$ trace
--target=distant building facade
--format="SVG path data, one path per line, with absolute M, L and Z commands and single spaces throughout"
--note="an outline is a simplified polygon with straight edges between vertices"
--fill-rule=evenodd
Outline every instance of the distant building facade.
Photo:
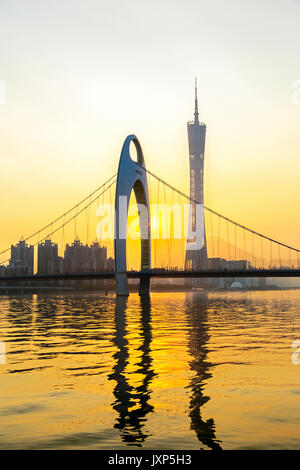
M 41 275 L 54 274 L 83 272 L 114 271 L 114 258 L 107 258 L 107 247 L 101 246 L 98 242 L 94 242 L 90 245 L 84 244 L 77 238 L 73 243 L 65 245 L 64 257 L 59 256 L 58 249 L 58 244 L 51 241 L 51 239 L 47 239 L 37 245 L 37 274 Z M 11 256 L 8 266 L 0 265 L 0 277 L 11 276 L 34 275 L 34 246 L 28 246 L 25 240 L 21 240 L 18 244 L 11 246 Z
M 8 268 L 11 275 L 33 275 L 34 269 L 34 246 L 28 246 L 24 240 L 20 240 L 17 245 L 11 245 L 11 257 Z
M 38 274 L 58 274 L 63 272 L 63 258 L 59 257 L 58 252 L 58 246 L 55 242 L 54 244 L 50 239 L 46 239 L 46 240 L 38 245 L 38 268 L 37 270 Z
M 109 257 L 106 262 L 106 270 L 112 272 L 115 270 L 115 260 L 111 257 Z
M 209 279 L 209 285 L 212 287 L 222 289 L 227 289 L 231 288 L 234 283 L 238 283 L 244 288 L 264 288 L 266 285 L 265 278 L 261 277 L 256 278 L 252 277 L 217 277 Z M 242 259 L 243 260 L 234 260 L 230 261 L 223 258 L 208 258 L 207 262 L 207 266 L 209 270 L 216 271 L 224 271 L 239 270 L 244 271 L 248 270 L 252 268 L 250 261 Z
M 3 265 L 0 265 L 0 277 L 4 277 L 9 275 L 8 267 Z
M 71 245 L 67 244 L 65 249 L 64 260 L 64 266 L 63 270 L 65 273 L 84 272 L 91 272 L 100 271 L 106 269 L 107 253 L 107 247 L 101 246 L 98 242 L 94 242 L 91 246 L 82 244 L 79 239 L 75 239 Z

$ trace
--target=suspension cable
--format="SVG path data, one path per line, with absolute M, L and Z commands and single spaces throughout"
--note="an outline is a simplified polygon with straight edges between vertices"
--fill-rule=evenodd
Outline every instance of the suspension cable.
M 272 242 L 280 245 L 293 251 L 300 253 L 300 249 L 295 248 L 278 241 L 260 233 L 233 220 L 229 218 L 224 216 L 216 211 L 210 208 L 203 204 L 204 209 L 217 216 L 243 229 L 256 235 Z M 194 203 L 199 204 L 199 202 L 188 196 L 162 179 L 157 176 L 149 170 L 144 167 L 138 163 L 136 163 L 139 167 L 161 182 L 174 191 L 178 192 L 180 194 L 185 198 L 189 200 Z
M 78 217 L 81 213 L 89 207 L 89 205 L 94 203 L 98 198 L 100 196 L 105 192 L 111 188 L 111 187 L 115 182 L 114 180 L 101 194 L 97 196 L 90 202 L 82 208 L 79 212 L 77 210 L 75 215 L 71 217 L 65 222 L 57 228 L 51 232 L 47 234 L 47 237 L 49 237 L 63 228 L 71 221 Z M 35 243 L 31 246 L 35 246 L 38 245 L 41 241 L 45 239 L 45 237 L 44 237 L 40 239 Z M 2 264 L 10 260 L 8 260 L 0 262 L 0 266 Z M 41 230 L 37 232 L 37 234 L 41 232 L 43 230 Z M 89 198 L 85 198 L 85 200 L 87 199 Z M 68 213 L 70 212 L 72 211 L 68 211 Z M 77 207 L 76 205 L 74 208 Z
M 60 216 L 59 217 L 42 228 L 34 233 L 33 233 L 25 238 L 24 239 L 25 242 L 34 237 L 53 225 L 73 211 L 75 209 L 76 209 L 88 199 L 92 197 L 93 195 L 99 191 L 114 178 L 115 178 L 117 174 L 115 174 L 110 178 L 103 184 L 78 203 L 69 210 Z M 10 251 L 10 247 L 0 252 L 0 255 Z M 51 227 L 51 232 L 47 236 L 55 232 L 52 232 L 52 228 Z M 5 262 L 0 263 L 1 264 Z

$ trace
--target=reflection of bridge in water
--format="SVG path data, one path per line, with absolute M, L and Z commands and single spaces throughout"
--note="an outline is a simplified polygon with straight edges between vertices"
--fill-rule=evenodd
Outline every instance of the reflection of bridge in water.
M 153 378 L 155 373 L 152 367 L 151 350 L 151 342 L 152 338 L 151 327 L 151 306 L 149 297 L 141 297 L 141 315 L 140 319 L 142 344 L 138 349 L 142 352 L 139 361 L 135 366 L 134 373 L 142 375 L 142 381 L 138 386 L 134 387 L 129 385 L 126 375 L 126 366 L 128 365 L 129 353 L 128 342 L 126 338 L 127 333 L 126 326 L 126 317 L 127 299 L 123 297 L 117 297 L 116 302 L 115 319 L 116 333 L 114 342 L 118 349 L 114 357 L 116 361 L 114 371 L 108 378 L 117 382 L 114 391 L 114 395 L 116 399 L 113 405 L 119 416 L 114 427 L 120 430 L 122 440 L 128 444 L 141 445 L 149 435 L 143 430 L 146 420 L 146 416 L 155 410 L 149 402 L 151 393 L 149 387 Z
M 94 377 L 99 396 L 103 393 L 103 380 L 95 379 L 104 377 L 114 386 L 109 388 L 109 402 L 105 402 L 105 408 L 111 404 L 109 419 L 105 426 L 113 426 L 118 432 L 123 443 L 129 446 L 143 447 L 148 440 L 161 438 L 154 415 L 164 415 L 164 400 L 161 396 L 161 383 L 165 384 L 167 400 L 173 392 L 173 383 L 169 376 L 172 371 L 166 366 L 176 360 L 169 349 L 159 349 L 160 328 L 157 299 L 153 308 L 150 296 L 141 296 L 138 300 L 138 305 L 134 302 L 135 309 L 130 312 L 130 303 L 126 297 L 116 297 L 114 322 L 111 316 L 114 300 L 110 297 L 102 297 L 103 304 L 99 304 L 98 296 L 77 296 L 46 297 L 40 296 L 8 297 L 4 300 L 9 306 L 6 322 L 16 349 L 9 359 L 9 373 L 36 373 L 41 370 L 50 372 L 48 377 L 54 390 L 67 393 L 85 386 L 90 377 Z M 181 356 L 184 380 L 179 396 L 174 397 L 174 404 L 182 403 L 182 431 L 190 436 L 191 429 L 202 447 L 220 449 L 215 423 L 213 417 L 204 418 L 203 407 L 211 400 L 204 390 L 212 375 L 212 365 L 208 358 L 210 336 L 208 314 L 211 304 L 206 295 L 194 293 L 182 300 L 182 318 L 187 334 L 182 335 Z M 98 444 L 98 434 L 102 424 L 101 411 L 94 413 L 98 398 L 94 396 L 91 408 L 93 425 L 96 418 L 100 420 L 92 434 L 89 429 L 86 438 L 94 440 Z M 74 417 L 73 421 L 76 425 L 75 436 L 78 436 L 78 407 L 75 399 Z M 82 402 L 81 413 L 91 412 L 87 399 Z M 167 342 L 163 346 L 173 347 L 172 334 L 168 334 Z M 48 382 L 42 380 L 47 398 L 49 393 Z M 65 408 L 59 406 L 59 412 L 65 417 Z M 178 430 L 173 427 L 172 434 L 176 437 Z M 160 369 L 160 353 L 164 369 Z M 163 321 L 166 328 L 168 320 L 168 316 Z M 115 400 L 111 403 L 111 389 Z M 87 353 L 92 358 L 86 361 Z M 172 416 L 172 411 L 168 410 L 168 416 Z M 135 342 L 131 341 L 134 332 Z M 158 342 L 154 345 L 153 336 Z M 68 394 L 64 400 L 69 400 Z
M 206 279 L 225 278 L 300 277 L 300 250 L 258 232 L 200 204 L 196 201 L 146 169 L 145 162 L 141 147 L 136 137 L 132 135 L 125 140 L 121 155 L 118 173 L 69 210 L 56 219 L 27 237 L 23 241 L 37 248 L 41 242 L 51 238 L 59 246 L 60 254 L 64 252 L 65 242 L 80 236 L 86 241 L 86 246 L 92 239 L 91 234 L 96 233 L 101 244 L 106 247 L 108 255 L 115 260 L 115 270 L 106 270 L 92 269 L 69 272 L 65 269 L 57 269 L 45 274 L 40 274 L 11 272 L 7 257 L 10 247 L 0 253 L 0 287 L 6 282 L 106 279 L 116 279 L 118 294 L 128 295 L 128 278 L 140 280 L 140 292 L 149 292 L 150 278 L 202 278 Z M 192 251 L 190 227 L 182 234 L 182 228 L 187 225 L 183 208 L 187 205 L 201 206 L 203 215 L 193 239 L 197 240 L 193 264 L 193 269 L 186 269 L 186 253 Z M 207 254 L 205 261 L 200 257 L 201 248 L 197 244 L 203 237 L 204 225 Z M 128 232 L 130 225 L 136 218 L 138 222 L 133 239 L 128 240 Z M 132 253 L 139 261 L 140 269 L 129 270 Z M 137 203 L 134 216 L 130 199 L 133 193 Z M 137 152 L 137 162 L 132 159 L 132 147 Z M 107 213 L 99 212 L 99 208 L 107 208 Z M 132 243 L 131 254 L 127 247 L 127 243 Z M 105 226 L 109 233 L 102 231 Z M 197 252 L 199 256 L 199 263 L 197 264 Z
M 142 353 L 131 371 L 127 371 L 131 351 L 128 343 L 127 318 L 127 299 L 123 297 L 116 297 L 115 321 L 116 333 L 113 341 L 117 348 L 114 358 L 116 362 L 113 373 L 108 378 L 116 382 L 114 390 L 115 402 L 111 405 L 118 414 L 114 427 L 119 430 L 122 441 L 129 445 L 141 446 L 151 434 L 145 430 L 146 425 L 151 413 L 155 412 L 155 406 L 151 404 L 152 382 L 158 375 L 154 369 L 152 357 L 152 333 L 151 300 L 149 296 L 141 296 L 140 303 L 140 334 L 141 344 L 137 350 Z M 216 438 L 214 419 L 203 420 L 201 410 L 202 406 L 208 402 L 210 398 L 204 394 L 205 384 L 211 376 L 210 369 L 211 365 L 207 360 L 207 344 L 209 337 L 207 322 L 207 310 L 208 302 L 207 298 L 196 295 L 186 299 L 185 306 L 187 326 L 189 327 L 188 348 L 191 359 L 189 365 L 193 375 L 187 388 L 190 389 L 189 407 L 190 429 L 194 431 L 199 442 L 206 447 L 216 450 L 221 449 L 219 442 Z M 138 385 L 130 385 L 130 377 L 134 374 L 140 374 L 141 378 Z

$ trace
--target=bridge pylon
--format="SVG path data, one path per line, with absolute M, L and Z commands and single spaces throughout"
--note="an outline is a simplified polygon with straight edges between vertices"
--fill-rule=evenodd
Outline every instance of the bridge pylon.
M 141 273 L 145 272 L 140 281 L 140 294 L 144 294 L 149 293 L 150 285 L 150 277 L 145 273 L 151 269 L 151 245 L 150 204 L 148 188 L 147 176 L 144 157 L 140 143 L 135 135 L 129 135 L 125 140 L 121 153 L 118 169 L 115 202 L 115 269 L 116 289 L 117 295 L 129 296 L 127 272 L 126 247 L 128 210 L 131 192 L 134 191 L 138 207 L 140 225 L 141 241 Z M 135 145 L 137 156 L 137 163 L 130 157 L 130 146 L 131 142 Z

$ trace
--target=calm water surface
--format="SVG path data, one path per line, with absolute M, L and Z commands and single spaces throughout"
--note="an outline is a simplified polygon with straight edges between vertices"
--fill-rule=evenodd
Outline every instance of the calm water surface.
M 6 343 L 6 364 L 0 364 L 0 449 L 73 449 L 77 448 L 96 449 L 146 448 L 161 449 L 253 449 L 300 448 L 300 366 L 292 363 L 292 342 L 300 338 L 300 291 L 211 293 L 154 293 L 147 301 L 134 294 L 117 302 L 114 295 L 69 294 L 65 295 L 0 297 L 0 339 Z

